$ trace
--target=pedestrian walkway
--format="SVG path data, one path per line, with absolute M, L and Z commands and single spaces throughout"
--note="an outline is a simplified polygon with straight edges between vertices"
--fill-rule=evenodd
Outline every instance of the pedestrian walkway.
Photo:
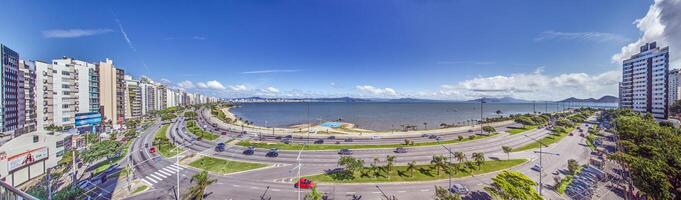
M 159 182 L 163 182 L 163 180 L 174 175 L 175 173 L 179 173 L 180 171 L 184 170 L 184 168 L 176 164 L 172 164 L 167 166 L 152 173 L 141 179 L 142 182 L 151 186 L 158 183 Z

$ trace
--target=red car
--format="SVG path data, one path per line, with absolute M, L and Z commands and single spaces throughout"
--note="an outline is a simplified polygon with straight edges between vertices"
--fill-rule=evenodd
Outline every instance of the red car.
M 310 180 L 305 178 L 301 178 L 298 182 L 294 184 L 294 187 L 297 188 L 306 189 L 310 189 L 314 187 L 314 183 Z
M 156 148 L 154 147 L 150 147 L 149 150 L 150 153 L 155 153 L 156 152 Z

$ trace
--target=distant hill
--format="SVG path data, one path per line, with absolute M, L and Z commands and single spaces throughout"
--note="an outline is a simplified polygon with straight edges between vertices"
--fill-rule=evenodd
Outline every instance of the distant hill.
M 568 98 L 560 101 L 558 102 L 573 102 L 592 103 L 616 103 L 620 100 L 616 97 L 608 95 L 607 95 L 598 99 L 590 98 L 585 99 L 581 99 L 573 97 Z
M 482 101 L 486 102 L 487 103 L 524 103 L 531 102 L 531 101 L 509 97 L 495 98 L 484 97 L 482 98 L 472 100 L 464 101 L 473 103 L 477 102 L 478 103 Z

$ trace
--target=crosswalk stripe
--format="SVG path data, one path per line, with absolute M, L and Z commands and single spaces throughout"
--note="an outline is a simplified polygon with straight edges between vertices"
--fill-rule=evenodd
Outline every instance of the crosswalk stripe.
M 168 173 L 162 170 L 158 170 L 160 171 L 156 171 L 167 176 L 171 176 L 169 175 L 173 173 Z
M 179 171 L 183 170 L 183 168 L 175 166 L 172 166 L 173 169 L 177 171 Z
M 149 176 L 148 176 L 144 179 L 148 179 L 154 183 L 157 183 L 157 181 L 151 177 Z
M 153 185 L 151 183 L 144 179 L 142 179 L 140 180 L 148 185 Z
M 160 181 L 164 179 L 158 177 L 154 174 L 149 174 L 150 176 L 154 178 L 159 180 Z
M 158 173 L 161 171 L 156 171 L 158 172 L 154 172 L 153 174 L 163 178 L 164 180 L 167 176 L 161 173 Z
M 175 170 L 172 170 L 164 168 L 160 170 L 163 171 L 164 171 L 168 173 L 172 174 L 176 172 Z

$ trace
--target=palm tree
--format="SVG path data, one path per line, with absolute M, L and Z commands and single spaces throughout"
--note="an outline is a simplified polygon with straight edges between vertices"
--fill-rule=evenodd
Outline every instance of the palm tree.
M 507 160 L 510 160 L 510 152 L 512 151 L 512 147 L 508 146 L 502 146 L 502 148 L 503 152 L 507 154 Z
M 434 166 L 437 171 L 437 174 L 440 175 L 440 169 L 444 169 L 447 167 L 446 160 L 445 162 L 446 158 L 444 156 L 440 155 L 433 155 L 433 157 L 431 161 L 431 165 Z
M 465 154 L 462 152 L 454 152 L 454 156 L 457 160 L 458 161 L 457 168 L 458 169 L 463 169 L 462 167 L 462 163 L 467 159 Z
M 374 176 L 378 176 L 379 172 L 378 171 L 378 163 L 380 162 L 379 158 L 374 158 L 373 161 L 374 161 L 372 165 L 371 163 L 371 169 L 374 175 Z
M 311 191 L 304 196 L 304 200 L 321 200 L 323 195 L 317 191 L 316 186 L 314 187 L 312 187 Z
M 478 167 L 479 170 L 481 166 L 485 161 L 485 157 L 483 152 L 478 152 L 480 153 L 473 153 L 472 156 L 473 160 L 474 158 L 475 163 Z
M 386 170 L 388 178 L 390 178 L 390 174 L 393 168 L 393 162 L 396 157 L 397 156 L 387 155 L 386 158 Z
M 424 127 L 424 130 L 428 129 L 427 128 L 427 124 L 429 123 L 425 122 L 423 123 Z
M 417 162 L 413 161 L 409 163 L 408 164 L 407 168 L 406 170 L 410 173 L 410 177 L 413 177 L 415 168 L 416 168 L 416 163 Z
M 211 179 L 208 175 L 207 171 L 201 171 L 201 172 L 193 175 L 190 181 L 190 183 L 194 183 L 195 181 L 195 185 L 189 188 L 187 192 L 183 195 L 183 199 L 200 200 L 204 199 L 205 195 L 204 193 L 206 188 L 217 181 L 216 179 Z

